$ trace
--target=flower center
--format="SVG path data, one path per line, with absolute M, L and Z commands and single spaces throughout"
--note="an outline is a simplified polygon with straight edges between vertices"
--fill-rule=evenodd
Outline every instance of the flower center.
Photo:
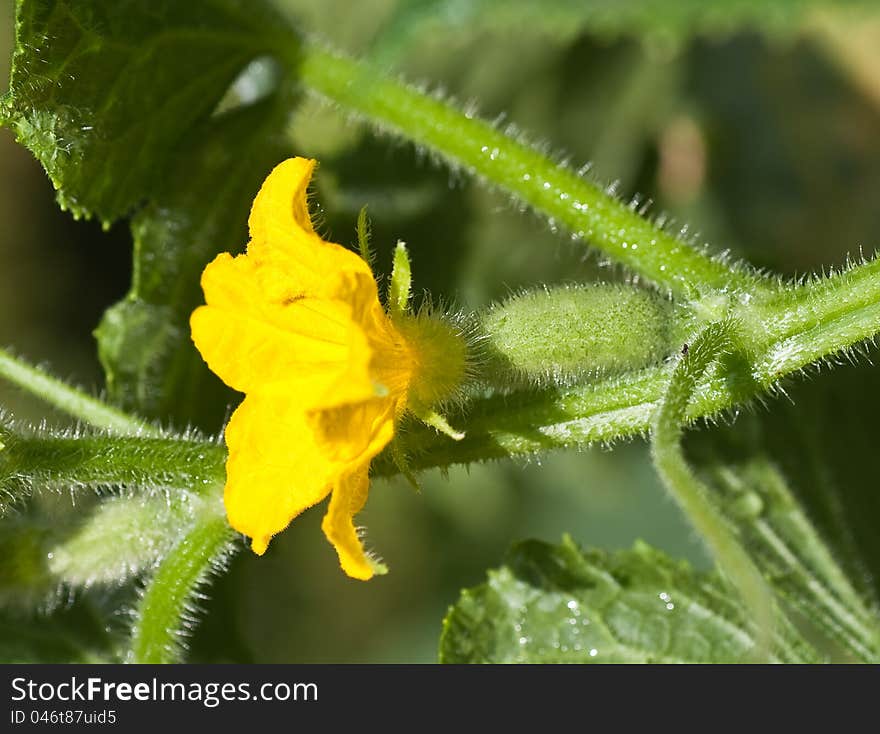
M 396 315 L 391 325 L 399 335 L 409 358 L 408 405 L 416 412 L 430 408 L 451 398 L 462 383 L 466 375 L 467 347 L 464 337 L 454 326 L 433 315 L 423 313 L 415 315 Z

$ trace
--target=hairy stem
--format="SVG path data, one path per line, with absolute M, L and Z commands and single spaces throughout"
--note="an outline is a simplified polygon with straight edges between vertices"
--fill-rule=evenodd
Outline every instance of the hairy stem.
M 31 365 L 0 349 L 0 376 L 64 412 L 88 424 L 118 433 L 151 436 L 159 436 L 163 433 L 158 428 L 131 416 L 51 376 L 41 369 Z
M 462 167 L 545 215 L 552 224 L 562 226 L 638 274 L 680 296 L 691 297 L 736 283 L 759 288 L 760 279 L 751 272 L 731 269 L 724 261 L 714 258 L 675 237 L 564 164 L 558 163 L 523 141 L 512 131 L 504 132 L 484 120 L 382 74 L 373 67 L 327 50 L 315 42 L 303 44 L 295 60 L 301 81 L 314 92 L 383 128 L 430 149 L 455 167 Z
M 782 289 L 777 295 L 767 300 L 758 299 L 752 308 L 741 308 L 739 314 L 747 334 L 751 331 L 750 340 L 764 347 L 760 361 L 756 361 L 756 372 L 766 380 L 772 380 L 784 373 L 792 362 L 807 365 L 841 351 L 863 340 L 873 339 L 880 330 L 880 259 L 875 258 L 858 266 L 829 277 Z
M 719 357 L 731 350 L 734 325 L 730 320 L 709 325 L 696 339 L 673 370 L 665 396 L 654 420 L 652 450 L 655 465 L 664 483 L 691 523 L 707 544 L 720 570 L 737 589 L 749 610 L 757 632 L 757 646 L 760 656 L 768 655 L 767 645 L 773 636 L 774 603 L 772 594 L 759 571 L 711 500 L 711 491 L 693 472 L 685 459 L 681 444 L 687 408 L 693 397 L 699 379 Z
M 725 358 L 717 369 L 696 381 L 693 399 L 686 411 L 688 421 L 714 416 L 725 410 L 747 403 L 773 389 L 779 380 L 870 340 L 880 333 L 880 261 L 874 260 L 820 282 L 792 288 L 771 296 L 728 305 L 722 312 L 733 315 L 739 322 L 743 351 Z M 476 398 L 468 402 L 465 413 L 450 413 L 449 420 L 467 434 L 461 442 L 452 442 L 418 425 L 410 426 L 404 439 L 412 470 L 592 444 L 647 433 L 670 378 L 671 365 L 663 364 L 566 388 L 545 389 Z M 392 463 L 381 461 L 375 466 L 378 474 L 395 473 Z
M 162 562 L 149 582 L 137 607 L 131 640 L 130 661 L 136 663 L 171 663 L 178 660 L 183 650 L 182 641 L 189 630 L 195 610 L 193 605 L 198 589 L 219 566 L 230 551 L 234 534 L 222 513 L 222 504 L 219 511 L 206 512 L 194 529 L 181 539 Z
M 116 485 L 135 487 L 177 487 L 197 492 L 224 481 L 225 448 L 212 442 L 172 438 L 159 438 L 124 436 L 91 436 L 69 437 L 43 436 L 23 437 L 11 434 L 6 437 L 6 447 L 0 454 L 0 480 L 10 493 L 15 494 L 15 480 L 22 480 L 42 486 L 97 487 Z

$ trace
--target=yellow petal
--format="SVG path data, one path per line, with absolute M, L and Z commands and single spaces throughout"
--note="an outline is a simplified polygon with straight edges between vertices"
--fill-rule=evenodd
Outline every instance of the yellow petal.
M 396 407 L 394 401 L 388 397 L 384 397 L 345 404 L 334 407 L 309 411 L 308 420 L 314 430 L 315 440 L 322 452 L 333 460 L 348 464 L 358 464 L 367 463 L 381 451 L 393 438 L 395 429 Z
M 374 566 L 366 555 L 353 523 L 353 516 L 361 510 L 367 498 L 369 489 L 368 464 L 341 478 L 333 490 L 327 513 L 322 523 L 322 528 L 329 541 L 333 544 L 337 552 L 341 566 L 347 575 L 362 580 L 369 580 L 374 575 Z
M 268 240 L 279 232 L 284 236 L 295 230 L 302 230 L 307 233 L 314 233 L 308 210 L 307 199 L 307 190 L 316 165 L 316 161 L 300 157 L 295 157 L 284 161 L 276 166 L 265 180 L 253 203 L 248 223 L 252 239 Z
M 253 539 L 252 548 L 258 555 L 264 552 L 272 536 L 285 528 L 293 518 L 325 497 L 344 469 L 339 463 L 331 461 L 315 442 L 313 432 L 307 424 L 303 411 L 290 401 L 252 395 L 247 397 L 234 413 L 225 431 L 225 438 L 229 451 L 226 467 L 227 477 L 224 500 L 230 526 Z
M 279 165 L 268 177 L 255 200 L 249 221 L 251 236 L 246 256 L 219 255 L 204 271 L 202 281 L 206 303 L 191 316 L 192 338 L 213 371 L 231 386 L 248 394 L 225 430 L 229 453 L 224 501 L 231 526 L 251 537 L 253 550 L 262 555 L 273 535 L 283 530 L 296 515 L 334 491 L 322 528 L 337 550 L 344 571 L 355 578 L 368 579 L 381 568 L 365 555 L 352 520 L 369 493 L 368 463 L 393 438 L 396 422 L 403 410 L 415 366 L 412 348 L 382 310 L 371 269 L 360 257 L 334 243 L 323 241 L 314 231 L 308 212 L 307 188 L 315 163 L 304 159 L 292 159 Z
M 400 332 L 379 307 L 368 314 L 363 314 L 360 323 L 370 345 L 373 354 L 370 365 L 370 373 L 374 381 L 383 386 L 394 400 L 405 399 L 416 366 L 414 352 Z
M 372 297 L 377 300 L 376 287 L 370 268 L 359 255 L 336 244 L 324 241 L 314 231 L 308 213 L 307 188 L 315 163 L 302 158 L 293 158 L 280 163 L 265 180 L 254 202 L 249 220 L 251 238 L 247 254 L 259 264 L 270 264 L 283 274 L 286 289 L 319 297 L 331 297 L 335 290 L 337 276 L 344 273 L 358 274 L 366 278 L 365 286 L 372 288 Z
M 372 351 L 361 328 L 353 317 L 352 308 L 363 308 L 359 302 L 370 297 L 370 289 L 362 287 L 360 278 L 344 278 L 339 281 L 340 294 L 345 300 L 327 300 L 293 295 L 267 298 L 272 289 L 266 281 L 270 279 L 283 280 L 283 274 L 277 273 L 269 266 L 260 266 L 247 256 L 232 257 L 225 253 L 218 256 L 204 271 L 202 281 L 207 303 L 192 314 L 190 323 L 194 342 L 211 369 L 230 386 L 243 392 L 268 394 L 282 392 L 306 406 L 328 394 L 332 395 L 337 384 L 344 383 L 351 394 L 367 398 L 375 392 L 369 372 Z

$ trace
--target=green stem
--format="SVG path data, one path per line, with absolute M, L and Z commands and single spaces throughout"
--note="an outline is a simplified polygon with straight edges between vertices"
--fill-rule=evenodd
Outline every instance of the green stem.
M 178 660 L 182 651 L 182 640 L 186 633 L 187 620 L 193 611 L 192 601 L 199 588 L 221 564 L 230 551 L 234 534 L 224 517 L 221 504 L 220 511 L 207 513 L 190 533 L 182 538 L 160 565 L 144 591 L 136 610 L 135 623 L 132 630 L 130 661 L 136 663 L 172 663 Z
M 759 298 L 753 308 L 740 308 L 739 314 L 747 333 L 751 330 L 751 340 L 765 345 L 760 360 L 755 360 L 756 373 L 765 381 L 773 381 L 787 372 L 792 362 L 805 366 L 839 352 L 863 340 L 873 339 L 880 330 L 880 259 L 875 258 L 859 266 L 830 277 L 782 290 L 776 296 L 765 302 Z
M 665 397 L 654 421 L 652 452 L 655 465 L 665 485 L 691 523 L 707 544 L 721 571 L 738 590 L 750 612 L 757 632 L 758 648 L 762 655 L 768 654 L 767 645 L 773 636 L 774 616 L 773 596 L 763 577 L 711 500 L 711 491 L 693 472 L 685 459 L 681 444 L 687 408 L 692 399 L 699 380 L 709 367 L 731 348 L 734 325 L 732 321 L 723 321 L 709 326 L 700 334 L 680 360 L 673 371 Z
M 465 413 L 450 412 L 448 419 L 467 434 L 461 442 L 452 442 L 419 425 L 411 425 L 405 437 L 405 447 L 411 455 L 410 465 L 413 470 L 592 444 L 647 433 L 657 406 L 661 403 L 670 377 L 670 366 L 662 365 L 565 388 L 547 389 L 476 398 L 468 402 Z M 700 379 L 686 414 L 689 421 L 709 417 L 735 406 L 745 404 L 773 388 L 781 378 L 792 375 L 815 363 L 874 338 L 880 331 L 880 261 L 875 260 L 816 284 L 815 298 L 807 285 L 728 308 L 741 325 L 744 353 L 726 359 L 718 369 Z M 394 473 L 394 466 L 386 460 L 376 463 L 376 474 Z
M 226 452 L 223 446 L 205 441 L 127 436 L 33 437 L 10 436 L 6 438 L 6 447 L 0 454 L 0 477 L 13 480 L 7 490 L 14 494 L 16 480 L 40 486 L 87 487 L 120 486 L 141 487 L 177 487 L 196 492 L 224 481 Z
M 678 295 L 690 298 L 714 289 L 723 289 L 735 284 L 758 288 L 761 281 L 755 274 L 741 269 L 731 269 L 728 264 L 678 239 L 564 164 L 557 163 L 523 141 L 513 132 L 505 132 L 471 114 L 387 76 L 370 66 L 335 53 L 314 42 L 305 43 L 295 59 L 300 80 L 315 93 L 365 118 L 382 129 L 398 134 L 437 153 L 453 166 L 464 168 L 545 215 L 552 226 L 563 226 L 575 236 L 588 242 L 631 270 Z
M 128 434 L 161 436 L 161 430 L 127 414 L 51 376 L 41 369 L 31 365 L 0 349 L 0 377 L 4 378 L 62 411 L 88 424 L 119 433 Z

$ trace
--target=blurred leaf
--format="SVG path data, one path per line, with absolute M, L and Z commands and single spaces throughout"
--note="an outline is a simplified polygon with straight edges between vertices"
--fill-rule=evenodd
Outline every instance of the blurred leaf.
M 400 55 L 420 37 L 445 31 L 471 32 L 475 29 L 516 27 L 542 31 L 565 40 L 586 30 L 596 35 L 640 34 L 649 40 L 678 40 L 698 32 L 729 31 L 740 26 L 756 27 L 772 32 L 791 31 L 812 10 L 834 4 L 844 7 L 871 7 L 867 0 L 840 0 L 836 3 L 819 0 L 779 0 L 769 3 L 759 0 L 728 0 L 714 3 L 703 0 L 622 0 L 613 3 L 602 0 L 554 0 L 538 3 L 527 0 L 412 0 L 402 2 L 374 43 L 375 55 L 384 60 L 391 60 Z
M 821 630 L 863 660 L 880 660 L 880 620 L 877 616 L 878 591 L 876 581 L 880 567 L 880 544 L 875 533 L 880 504 L 872 479 L 871 426 L 876 417 L 879 373 L 874 369 L 839 370 L 791 391 L 797 404 L 778 402 L 770 414 L 745 417 L 730 428 L 693 435 L 688 443 L 708 482 L 719 490 L 718 499 L 755 560 L 781 597 Z
M 170 167 L 165 188 L 132 220 L 135 245 L 133 285 L 127 297 L 108 310 L 96 332 L 100 359 L 105 369 L 110 397 L 121 406 L 147 416 L 199 424 L 208 430 L 216 430 L 232 397 L 230 391 L 210 372 L 191 341 L 188 318 L 202 299 L 198 275 L 217 252 L 242 250 L 247 239 L 246 221 L 250 205 L 264 177 L 282 157 L 287 148 L 282 133 L 290 102 L 283 94 L 268 99 L 227 113 L 194 129 Z
M 601 662 L 746 662 L 754 652 L 755 638 L 746 612 L 714 574 L 694 572 L 685 562 L 676 562 L 641 542 L 632 549 L 611 554 L 597 550 L 582 551 L 567 537 L 559 547 L 532 540 L 516 545 L 502 568 L 490 572 L 487 584 L 465 591 L 445 619 L 440 651 L 442 663 L 514 662 L 543 663 L 552 662 L 596 663 Z M 783 620 L 779 621 L 772 659 L 786 662 L 815 660 L 817 655 Z
M 466 223 L 474 213 L 468 204 L 465 187 L 451 185 L 447 171 L 430 170 L 405 150 L 390 148 L 385 141 L 368 135 L 353 149 L 345 148 L 322 161 L 317 183 L 324 208 L 317 216 L 336 242 L 355 243 L 357 214 L 366 204 L 370 218 L 372 247 L 375 253 L 374 270 L 379 274 L 391 274 L 393 245 L 401 239 L 411 248 L 416 303 L 428 293 L 448 293 L 468 250 Z
M 114 662 L 114 654 L 106 651 L 109 641 L 107 633 L 102 622 L 87 610 L 83 605 L 78 608 L 59 610 L 51 615 L 28 617 L 0 613 L 0 664 L 44 663 L 49 664 Z
M 46 517 L 30 507 L 16 515 L 6 515 L 0 524 L 0 558 L 4 559 L 0 567 L 0 607 L 7 609 L 32 609 L 46 606 L 56 593 L 57 585 L 48 569 L 47 562 L 46 544 L 54 529 Z
M 783 474 L 765 457 L 759 455 L 737 466 L 714 464 L 708 471 L 711 482 L 720 489 L 726 515 L 732 522 L 757 565 L 778 594 L 806 619 L 866 662 L 876 662 L 880 657 L 880 632 L 876 620 L 806 516 L 794 497 Z
M 196 496 L 176 491 L 172 496 L 152 495 L 112 496 L 102 502 L 83 518 L 78 526 L 57 542 L 48 546 L 48 569 L 60 581 L 72 586 L 87 587 L 97 584 L 118 584 L 150 568 L 161 560 L 193 523 L 194 508 L 202 503 Z
M 822 51 L 820 46 L 806 40 L 787 46 L 767 43 L 759 37 L 743 34 L 722 43 L 696 42 L 688 53 L 689 78 L 686 87 L 698 110 L 696 115 L 707 149 L 706 187 L 721 228 L 709 221 L 706 236 L 726 246 L 733 244 L 754 264 L 793 276 L 841 264 L 862 245 L 870 252 L 880 225 L 880 210 L 874 205 L 880 186 L 880 142 L 876 133 L 880 120 L 877 106 Z M 692 225 L 706 226 L 698 212 L 688 212 Z M 821 100 L 821 114 L 816 113 L 816 100 Z
M 209 116 L 235 77 L 250 60 L 296 42 L 289 29 L 267 3 L 208 0 L 196 3 L 157 0 L 147 3 L 134 0 L 19 0 L 17 7 L 16 42 L 9 92 L 2 103 L 5 122 L 43 164 L 58 191 L 59 204 L 77 217 L 96 215 L 108 223 L 131 210 L 138 202 L 167 183 L 166 165 L 174 147 L 195 124 Z
M 793 386 L 786 401 L 779 401 L 767 415 L 761 417 L 762 430 L 751 440 L 762 440 L 767 454 L 775 460 L 791 481 L 793 489 L 851 580 L 875 610 L 880 607 L 880 534 L 877 527 L 880 514 L 880 494 L 877 490 L 875 453 L 877 417 L 880 413 L 880 369 L 872 364 L 853 368 L 839 368 L 822 374 L 814 380 Z
M 61 598 L 64 591 L 100 585 L 104 590 L 110 585 L 119 585 L 158 563 L 193 524 L 195 513 L 204 506 L 204 499 L 182 491 L 167 495 L 160 491 L 154 494 L 111 495 L 99 502 L 88 496 L 80 497 L 75 511 L 64 497 L 41 492 L 26 506 L 3 518 L 0 527 L 0 608 L 16 611 L 51 609 Z

